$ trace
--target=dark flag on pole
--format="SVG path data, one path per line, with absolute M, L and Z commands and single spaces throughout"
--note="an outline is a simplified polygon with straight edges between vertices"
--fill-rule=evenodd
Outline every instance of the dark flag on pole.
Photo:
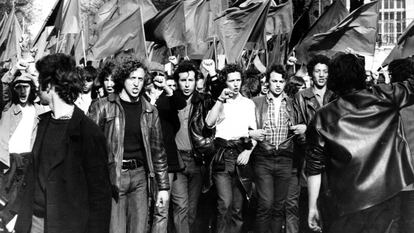
M 93 57 L 96 59 L 107 57 L 114 55 L 122 51 L 133 49 L 134 53 L 138 56 L 146 57 L 145 39 L 143 30 L 141 10 L 139 6 L 135 5 L 135 7 L 127 14 L 122 15 L 119 17 L 109 22 L 103 26 L 102 31 L 98 36 L 97 40 L 92 48 Z
M 411 23 L 405 30 L 398 40 L 397 44 L 395 46 L 387 57 L 382 64 L 383 67 L 388 65 L 392 60 L 406 58 L 414 55 L 414 21 L 411 22 Z
M 331 56 L 340 51 L 344 51 L 348 48 L 352 49 L 358 54 L 372 56 L 374 53 L 377 34 L 378 14 L 379 10 L 378 5 L 378 1 L 373 1 L 362 6 L 354 11 L 337 25 L 325 33 L 314 35 L 313 41 L 309 47 L 309 52 L 316 52 Z
M 303 39 L 299 42 L 295 48 L 295 55 L 298 60 L 297 63 L 300 64 L 307 64 L 310 57 L 310 53 L 308 51 L 309 47 L 312 42 L 313 35 L 320 33 L 324 33 L 342 21 L 349 13 L 342 1 L 337 0 L 328 7 L 324 12 L 311 27 L 307 33 L 305 34 Z
M 146 22 L 144 26 L 145 30 L 145 36 L 147 41 L 153 41 L 159 44 L 166 44 L 168 48 L 171 48 L 179 46 L 186 45 L 185 32 L 185 26 L 184 5 L 183 1 L 178 1 L 174 3 L 174 4 L 160 12 L 152 18 Z
M 262 2 L 254 2 L 249 4 L 245 7 L 233 7 L 224 11 L 223 15 L 215 20 L 218 26 L 218 31 L 219 39 L 223 46 L 227 61 L 230 63 L 235 63 L 240 57 L 242 52 L 245 47 L 247 42 L 252 42 L 260 45 L 265 43 L 264 33 L 267 14 L 270 5 L 270 1 L 269 0 Z M 252 36 L 254 32 L 259 34 L 259 36 Z
M 277 6 L 271 6 L 269 10 L 267 19 L 266 24 L 266 34 L 272 38 L 267 42 L 268 56 L 268 64 L 283 64 L 286 59 L 288 50 L 288 44 L 291 34 L 293 27 L 293 7 L 292 2 L 293 1 L 289 0 L 285 3 Z

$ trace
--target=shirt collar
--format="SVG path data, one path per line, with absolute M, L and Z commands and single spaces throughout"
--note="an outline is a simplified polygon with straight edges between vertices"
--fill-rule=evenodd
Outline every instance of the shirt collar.
M 272 94 L 269 92 L 268 94 L 267 92 L 266 98 L 267 102 L 272 102 L 273 100 Z M 281 95 L 282 95 L 282 101 L 284 100 L 285 102 L 288 97 L 287 94 L 283 91 Z
M 323 97 L 326 91 L 326 88 L 325 91 L 321 89 L 313 88 L 313 91 L 315 95 L 320 95 L 318 96 Z

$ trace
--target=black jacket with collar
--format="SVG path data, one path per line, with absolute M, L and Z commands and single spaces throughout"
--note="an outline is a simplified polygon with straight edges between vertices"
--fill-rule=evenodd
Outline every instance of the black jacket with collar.
M 63 146 L 57 151 L 49 170 L 46 185 L 46 209 L 45 232 L 52 233 L 94 232 L 99 233 L 109 232 L 109 225 L 111 209 L 111 188 L 107 163 L 107 155 L 105 145 L 105 138 L 98 126 L 89 119 L 79 108 L 75 107 L 72 118 L 70 119 Z M 30 232 L 33 212 L 34 192 L 35 179 L 37 179 L 38 160 L 43 140 L 47 140 L 44 136 L 51 118 L 51 112 L 39 115 L 40 119 L 35 143 L 33 149 L 33 158 L 26 173 L 21 192 L 19 196 L 20 205 L 16 207 L 18 216 L 15 228 L 17 233 L 25 233 Z

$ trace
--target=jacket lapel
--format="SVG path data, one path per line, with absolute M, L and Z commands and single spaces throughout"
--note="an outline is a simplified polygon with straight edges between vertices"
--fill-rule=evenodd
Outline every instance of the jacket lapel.
M 51 112 L 49 112 L 39 116 L 39 121 L 37 133 L 35 142 L 32 150 L 33 154 L 35 167 L 38 167 L 38 162 L 41 145 L 44 139 L 45 132 L 50 120 L 51 114 Z

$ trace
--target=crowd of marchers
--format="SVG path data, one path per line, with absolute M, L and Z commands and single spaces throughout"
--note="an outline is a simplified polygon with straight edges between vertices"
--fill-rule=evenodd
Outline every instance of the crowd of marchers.
M 100 233 L 191 233 L 206 232 L 229 233 L 250 232 L 303 233 L 314 232 L 345 233 L 410 233 L 414 232 L 414 110 L 414 60 L 410 58 L 394 60 L 388 66 L 389 76 L 385 79 L 366 72 L 363 57 L 350 53 L 339 53 L 331 58 L 316 54 L 306 66 L 306 72 L 295 72 L 294 58 L 290 58 L 287 65 L 272 64 L 264 74 L 251 65 L 247 69 L 236 64 L 226 64 L 220 71 L 213 60 L 196 61 L 172 57 L 165 67 L 128 56 L 104 60 L 96 69 L 91 63 L 79 67 L 71 56 L 58 53 L 48 55 L 34 62 L 19 61 L 11 67 L 1 69 L 0 128 L 0 232 L 33 233 L 73 233 L 77 232 Z

